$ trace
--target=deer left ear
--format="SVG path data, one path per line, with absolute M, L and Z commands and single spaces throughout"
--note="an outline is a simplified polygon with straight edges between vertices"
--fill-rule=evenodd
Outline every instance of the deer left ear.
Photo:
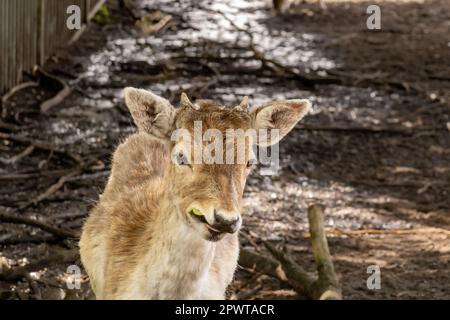
M 175 110 L 171 104 L 165 99 L 147 90 L 139 89 L 129 87 L 124 89 L 125 101 L 129 109 L 135 123 L 140 131 L 153 135 L 159 138 L 169 138 L 173 124 L 175 115 Z
M 280 141 L 286 134 L 290 132 L 297 123 L 308 113 L 311 108 L 311 104 L 309 100 L 303 99 L 295 99 L 293 100 L 287 100 L 275 101 L 269 104 L 253 108 L 250 112 L 253 122 L 253 128 L 257 131 L 258 137 L 257 145 L 266 146 L 274 144 Z M 260 129 L 267 130 L 267 139 L 261 139 L 260 134 L 259 135 Z M 278 129 L 278 134 L 274 135 L 269 132 L 274 129 Z

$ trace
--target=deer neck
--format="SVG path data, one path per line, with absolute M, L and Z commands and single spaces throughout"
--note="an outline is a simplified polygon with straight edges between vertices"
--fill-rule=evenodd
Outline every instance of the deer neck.
M 186 221 L 177 207 L 175 202 L 168 189 L 160 200 L 160 214 L 154 226 L 154 246 L 150 248 L 146 259 L 152 267 L 146 276 L 150 285 L 156 288 L 155 295 L 151 298 L 164 299 L 174 299 L 191 296 L 194 297 L 198 295 L 202 288 L 206 286 L 208 274 L 215 254 L 216 244 L 202 238 Z

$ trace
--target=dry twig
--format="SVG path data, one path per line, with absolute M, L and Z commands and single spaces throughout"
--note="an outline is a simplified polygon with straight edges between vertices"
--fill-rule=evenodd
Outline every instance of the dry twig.
M 342 299 L 341 290 L 334 269 L 324 231 L 323 214 L 323 207 L 314 205 L 308 208 L 308 215 L 310 227 L 311 240 L 318 273 L 318 278 L 313 277 L 294 261 L 286 248 L 283 251 L 278 249 L 267 241 L 264 241 L 264 245 L 277 261 L 263 256 L 242 248 L 239 263 L 243 267 L 263 273 L 276 278 L 288 284 L 300 294 L 309 298 L 322 300 L 337 299 Z
M 33 145 L 30 145 L 24 150 L 18 154 L 10 158 L 6 158 L 0 157 L 0 162 L 4 164 L 13 164 L 17 162 L 23 158 L 27 156 L 33 152 L 35 148 Z
M 25 82 L 15 86 L 8 91 L 5 95 L 3 95 L 1 100 L 3 109 L 2 112 L 1 117 L 4 118 L 6 117 L 6 109 L 5 104 L 9 98 L 13 96 L 14 94 L 23 89 L 30 87 L 35 87 L 39 85 L 39 83 L 38 82 L 30 81 L 29 82 Z
M 83 169 L 82 167 L 78 167 L 66 174 L 60 177 L 57 182 L 49 187 L 48 189 L 31 200 L 26 202 L 19 207 L 22 210 L 30 206 L 30 205 L 34 205 L 49 197 L 51 195 L 57 191 L 71 178 L 81 173 Z
M 7 265 L 0 265 L 0 280 L 5 281 L 16 281 L 24 278 L 28 278 L 30 272 L 36 271 L 41 269 L 53 263 L 68 263 L 76 261 L 78 259 L 79 255 L 78 249 L 72 249 L 70 250 L 55 250 L 52 254 L 40 259 L 31 262 L 27 265 L 18 267 L 14 267 L 12 268 Z
M 35 73 L 39 74 L 54 81 L 55 81 L 60 85 L 62 89 L 53 97 L 41 103 L 40 108 L 41 112 L 44 113 L 46 112 L 53 107 L 59 104 L 67 97 L 71 94 L 72 90 L 66 83 L 65 81 L 58 77 L 50 74 L 39 67 L 35 68 Z
M 44 141 L 42 141 L 17 135 L 9 134 L 0 132 L 0 138 L 9 140 L 20 143 L 28 144 L 33 146 L 37 149 L 53 152 L 67 157 L 73 160 L 78 163 L 82 163 L 82 160 L 79 156 L 58 148 Z
M 49 233 L 54 235 L 60 238 L 73 238 L 75 239 L 79 237 L 79 233 L 75 231 L 63 229 L 55 227 L 50 224 L 46 222 L 31 218 L 7 213 L 3 212 L 0 212 L 0 222 L 7 223 L 19 224 L 23 224 L 38 228 Z
M 427 228 L 403 229 L 391 229 L 387 230 L 371 229 L 363 229 L 353 230 L 336 228 L 332 229 L 326 229 L 327 235 L 335 235 L 340 236 L 344 235 L 348 236 L 371 235 L 400 235 L 423 234 L 434 234 L 441 233 L 450 236 L 450 230 L 445 229 L 441 228 L 431 227 L 425 227 Z M 305 233 L 304 236 L 306 237 L 310 237 L 310 233 Z
M 324 229 L 324 220 L 323 213 L 324 209 L 322 206 L 315 205 L 308 207 L 308 218 L 310 229 L 313 252 L 318 272 L 318 279 L 314 286 L 315 296 L 321 300 L 336 299 L 340 300 L 342 297 L 341 290 L 339 285 L 331 258 Z

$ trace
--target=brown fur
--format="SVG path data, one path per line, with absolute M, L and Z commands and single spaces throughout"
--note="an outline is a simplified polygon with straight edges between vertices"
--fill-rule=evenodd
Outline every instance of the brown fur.
M 178 142 L 170 141 L 167 136 L 178 127 L 193 133 L 193 121 L 202 121 L 203 131 L 213 127 L 223 132 L 228 128 L 243 129 L 264 125 L 264 121 L 276 121 L 272 125 L 290 130 L 300 118 L 298 99 L 294 107 L 288 107 L 290 120 L 280 112 L 271 120 L 264 116 L 263 122 L 258 122 L 258 111 L 251 113 L 237 109 L 225 108 L 210 101 L 197 101 L 196 108 L 172 108 L 166 100 L 143 90 L 127 89 L 126 100 L 140 132 L 131 136 L 116 149 L 113 158 L 111 174 L 104 192 L 85 224 L 80 242 L 80 250 L 82 261 L 90 277 L 92 287 L 98 299 L 180 299 L 223 298 L 226 287 L 232 279 L 238 256 L 238 246 L 237 233 L 220 235 L 216 238 L 212 237 L 208 227 L 192 218 L 187 212 L 192 203 L 208 212 L 214 208 L 227 219 L 240 217 L 243 190 L 249 170 L 245 164 L 193 164 L 189 167 L 178 165 L 171 160 L 171 151 Z M 212 217 L 205 214 L 209 224 Z M 302 112 L 310 105 L 305 104 Z M 280 104 L 274 109 L 280 111 Z M 157 123 L 157 128 L 151 125 Z

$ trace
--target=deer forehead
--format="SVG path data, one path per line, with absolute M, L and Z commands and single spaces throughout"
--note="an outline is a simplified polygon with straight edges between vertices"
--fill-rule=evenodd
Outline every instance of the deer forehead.
M 185 128 L 193 131 L 195 122 L 201 122 L 202 130 L 215 129 L 219 130 L 224 133 L 228 129 L 248 129 L 252 127 L 251 118 L 247 112 L 225 107 L 211 100 L 198 100 L 196 103 L 199 109 L 179 109 L 176 116 L 175 123 L 175 128 Z

